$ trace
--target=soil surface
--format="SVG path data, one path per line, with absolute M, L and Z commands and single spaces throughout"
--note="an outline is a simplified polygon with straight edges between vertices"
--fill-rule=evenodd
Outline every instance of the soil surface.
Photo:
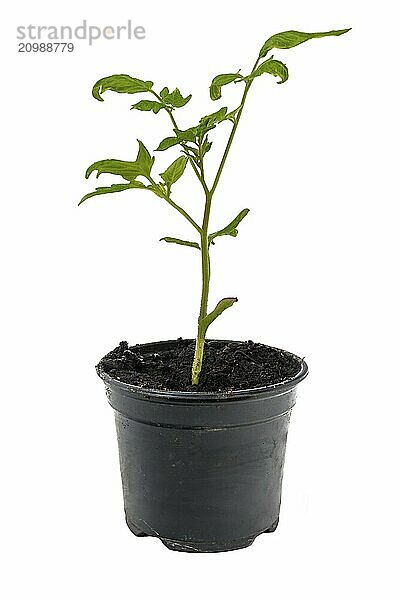
M 206 342 L 202 369 L 199 385 L 195 386 L 191 385 L 191 370 L 195 345 L 194 340 L 184 340 L 180 338 L 168 349 L 159 349 L 155 352 L 143 349 L 140 345 L 130 346 L 124 341 L 116 348 L 106 355 L 100 362 L 105 372 L 114 378 L 123 382 L 154 390 L 224 392 L 228 391 L 261 387 L 267 385 L 276 384 L 292 378 L 300 371 L 302 364 L 301 359 L 285 351 L 250 341 L 243 342 L 212 340 Z

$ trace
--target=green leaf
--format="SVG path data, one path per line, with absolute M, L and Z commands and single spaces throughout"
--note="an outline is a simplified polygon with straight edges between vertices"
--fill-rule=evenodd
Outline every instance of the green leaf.
M 196 141 L 197 131 L 198 133 L 198 127 L 196 126 L 183 131 L 178 129 L 174 129 L 174 131 L 179 141 L 179 142 L 183 142 L 187 141 L 192 143 Z
M 271 74 L 276 77 L 280 77 L 282 79 L 276 83 L 280 84 L 285 82 L 289 77 L 288 70 L 285 64 L 280 61 L 270 58 L 259 66 L 256 70 L 252 72 L 249 76 L 245 77 L 245 81 L 251 80 L 265 73 Z
M 149 91 L 153 87 L 153 82 L 149 81 L 143 81 L 125 74 L 116 74 L 101 79 L 95 83 L 92 90 L 92 94 L 94 98 L 100 101 L 103 101 L 101 94 L 108 90 L 120 93 L 126 93 L 131 94 Z
M 140 181 L 136 180 L 130 183 L 130 188 L 144 189 L 148 189 L 148 186 L 147 186 L 143 183 Z
M 153 111 L 156 115 L 162 108 L 166 107 L 161 103 L 157 101 L 147 100 L 142 100 L 137 103 L 131 106 L 131 109 L 136 109 L 142 111 Z
M 154 192 L 158 197 L 165 199 L 166 197 L 166 192 L 162 184 L 154 184 L 156 185 L 150 185 L 146 188 Z
M 78 204 L 78 206 L 82 204 L 85 200 L 91 197 L 104 194 L 113 193 L 135 188 L 146 189 L 145 185 L 139 181 L 135 181 L 127 184 L 114 184 L 109 187 L 100 187 L 96 188 L 93 192 L 87 194 L 82 198 Z
M 182 95 L 179 89 L 175 88 L 174 92 L 169 93 L 169 89 L 166 87 L 159 93 L 164 103 L 169 105 L 175 108 L 180 108 L 184 106 L 189 102 L 193 95 L 188 95 L 185 99 Z
M 87 178 L 95 171 L 97 171 L 97 178 L 103 173 L 122 176 L 127 181 L 132 182 L 140 175 L 147 177 L 150 176 L 151 169 L 154 162 L 154 157 L 151 157 L 148 151 L 142 142 L 138 139 L 139 145 L 139 149 L 136 161 L 132 162 L 113 159 L 108 159 L 95 162 L 87 169 L 85 177 Z
M 228 308 L 238 301 L 238 299 L 234 297 L 227 297 L 219 301 L 214 310 L 204 317 L 202 321 L 202 325 L 204 328 L 204 332 L 206 332 L 210 324 Z
M 187 164 L 188 158 L 185 156 L 181 156 L 174 161 L 167 169 L 166 171 L 160 174 L 160 175 L 167 185 L 170 186 L 176 182 L 183 174 Z
M 339 30 L 334 30 L 326 32 L 312 33 L 306 33 L 292 30 L 279 33 L 272 36 L 266 41 L 260 51 L 259 57 L 263 59 L 272 48 L 281 49 L 289 49 L 314 38 L 320 38 L 330 36 L 339 36 L 350 31 L 351 27 L 347 29 Z
M 170 148 L 171 147 L 180 143 L 179 139 L 176 137 L 168 137 L 163 140 L 160 143 L 156 151 L 163 151 Z
M 183 151 L 191 152 L 194 156 L 195 158 L 199 158 L 199 152 L 198 148 L 193 146 L 185 145 L 185 150 Z
M 209 115 L 207 115 L 201 118 L 197 127 L 197 133 L 201 141 L 204 135 L 218 124 L 229 119 L 233 121 L 236 114 L 240 107 L 229 113 L 227 113 L 227 107 L 222 107 L 217 111 Z
M 202 151 L 203 157 L 211 148 L 212 144 L 209 140 L 207 135 L 204 139 L 202 147 Z
M 150 176 L 151 170 L 155 159 L 150 154 L 148 150 L 140 140 L 137 140 L 139 144 L 139 149 L 138 154 L 136 160 L 136 164 L 139 169 L 144 176 Z
M 238 107 L 227 114 L 226 115 L 224 120 L 229 120 L 234 123 L 235 123 L 237 115 L 241 107 L 240 105 L 239 107 Z
M 215 112 L 200 119 L 199 125 L 198 129 L 200 133 L 204 134 L 206 132 L 215 127 L 215 125 L 224 120 L 225 120 L 227 112 L 227 107 L 223 107 Z
M 226 235 L 236 237 L 238 233 L 237 227 L 239 224 L 245 217 L 249 212 L 248 208 L 241 211 L 226 227 L 214 233 L 209 235 L 209 243 L 213 243 L 213 240 L 217 237 Z
M 85 177 L 88 179 L 92 172 L 97 171 L 96 177 L 98 178 L 100 174 L 108 173 L 107 174 L 119 175 L 128 181 L 132 181 L 142 173 L 136 162 L 132 162 L 113 159 L 107 159 L 93 163 L 86 171 Z
M 200 250 L 200 247 L 198 243 L 179 239 L 178 238 L 168 237 L 164 237 L 159 240 L 161 241 L 165 241 L 169 243 L 174 243 L 180 245 L 188 246 L 193 247 Z
M 221 87 L 225 85 L 229 84 L 235 81 L 240 81 L 243 77 L 238 73 L 232 73 L 228 74 L 221 74 L 216 76 L 212 81 L 210 88 L 210 96 L 212 100 L 217 100 L 221 98 Z

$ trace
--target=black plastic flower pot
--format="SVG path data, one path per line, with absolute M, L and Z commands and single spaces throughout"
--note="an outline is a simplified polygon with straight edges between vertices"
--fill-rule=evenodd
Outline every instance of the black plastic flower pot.
M 220 552 L 248 547 L 260 533 L 275 531 L 278 523 L 287 434 L 291 410 L 294 405 L 297 384 L 306 377 L 308 370 L 305 362 L 301 361 L 301 368 L 296 376 L 279 384 L 254 389 L 233 391 L 228 393 L 155 391 L 120 382 L 106 374 L 100 364 L 98 373 L 105 383 L 109 401 L 115 412 L 126 521 L 131 531 L 138 536 L 151 536 L 159 538 L 169 549 L 190 552 Z M 141 348 L 154 352 L 175 342 L 159 342 L 152 344 L 143 344 Z

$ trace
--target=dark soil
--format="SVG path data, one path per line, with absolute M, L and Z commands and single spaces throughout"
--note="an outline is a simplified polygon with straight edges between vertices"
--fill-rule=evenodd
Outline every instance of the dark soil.
M 203 364 L 199 385 L 194 387 L 191 383 L 191 370 L 195 345 L 194 340 L 184 340 L 180 338 L 167 349 L 159 349 L 155 352 L 147 350 L 139 345 L 129 347 L 127 342 L 121 342 L 119 346 L 105 356 L 100 363 L 106 373 L 114 378 L 123 382 L 154 390 L 195 391 L 222 392 L 260 387 L 279 383 L 292 378 L 300 371 L 302 363 L 301 359 L 285 351 L 250 341 L 244 342 L 212 340 L 206 342 Z

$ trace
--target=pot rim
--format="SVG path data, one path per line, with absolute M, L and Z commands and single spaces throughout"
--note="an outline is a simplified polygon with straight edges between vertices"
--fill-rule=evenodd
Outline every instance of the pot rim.
M 116 387 L 123 391 L 128 392 L 154 402 L 169 402 L 173 401 L 197 404 L 208 402 L 213 403 L 221 401 L 226 402 L 233 402 L 245 399 L 252 400 L 260 397 L 273 396 L 277 396 L 283 394 L 297 386 L 308 374 L 308 366 L 305 360 L 288 351 L 284 350 L 283 351 L 301 361 L 301 367 L 298 373 L 294 377 L 275 384 L 245 389 L 221 391 L 190 391 L 168 390 L 159 390 L 142 387 L 132 384 L 123 382 L 111 376 L 105 372 L 101 362 L 96 367 L 96 372 L 106 385 Z M 137 345 L 141 347 L 152 347 L 157 344 L 167 345 L 176 342 L 176 340 L 162 340 L 162 341 L 139 344 Z M 219 340 L 211 339 L 207 341 L 215 341 L 230 342 L 234 340 Z M 282 349 L 270 346 L 272 348 L 278 350 Z

